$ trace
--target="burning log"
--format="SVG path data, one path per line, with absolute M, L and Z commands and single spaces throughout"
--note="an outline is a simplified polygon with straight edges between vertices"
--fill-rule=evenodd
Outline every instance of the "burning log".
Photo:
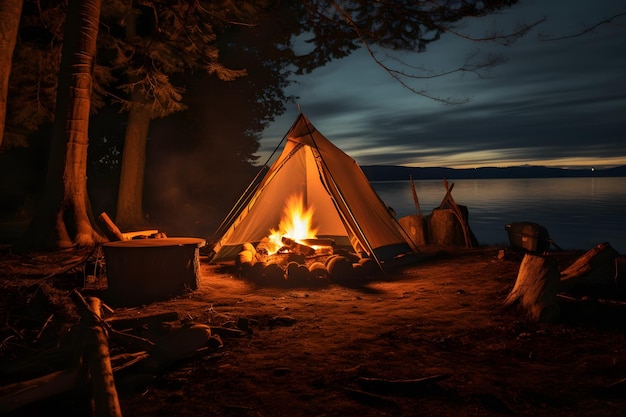
M 294 240 L 287 237 L 282 237 L 281 241 L 286 246 L 284 246 L 289 252 L 294 253 L 299 255 L 310 256 L 315 254 L 315 249 L 309 246 L 305 245 L 299 243 Z
M 308 246 L 313 246 L 327 248 L 331 251 L 335 246 L 335 242 L 333 239 L 325 238 L 310 238 L 306 239 L 301 239 L 300 241 L 304 244 Z

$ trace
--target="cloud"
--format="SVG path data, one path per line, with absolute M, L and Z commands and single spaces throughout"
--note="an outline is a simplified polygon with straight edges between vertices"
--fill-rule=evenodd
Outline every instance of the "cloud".
M 625 16 L 620 19 L 621 24 L 603 25 L 584 36 L 545 42 L 546 33 L 558 36 L 578 33 L 606 18 L 626 11 L 623 2 L 610 0 L 599 3 L 574 3 L 564 0 L 548 2 L 522 0 L 518 6 L 500 15 L 471 21 L 464 30 L 481 34 L 495 26 L 509 28 L 517 21 L 532 22 L 546 16 L 545 23 L 511 47 L 478 45 L 449 36 L 432 45 L 427 53 L 403 56 L 412 63 L 440 72 L 458 66 L 479 47 L 481 56 L 491 53 L 504 54 L 509 60 L 494 69 L 486 79 L 468 74 L 425 80 L 416 85 L 434 96 L 469 98 L 469 102 L 461 105 L 445 105 L 409 92 L 380 68 L 362 51 L 315 71 L 290 88 L 290 93 L 299 96 L 302 109 L 316 127 L 338 146 L 363 165 L 382 164 L 453 167 L 534 164 L 566 166 L 593 165 L 597 167 L 626 164 L 626 33 Z M 261 148 L 262 154 L 277 144 L 295 118 L 297 110 L 294 106 L 265 132 Z

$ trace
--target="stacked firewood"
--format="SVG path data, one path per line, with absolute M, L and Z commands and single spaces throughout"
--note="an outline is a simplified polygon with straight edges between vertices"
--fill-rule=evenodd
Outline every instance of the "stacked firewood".
M 336 249 L 330 253 L 326 251 L 317 251 L 310 246 L 298 243 L 290 239 L 282 239 L 288 251 L 268 256 L 261 243 L 256 247 L 250 243 L 244 244 L 235 261 L 235 267 L 240 276 L 262 286 L 291 287 L 300 287 L 304 286 L 318 288 L 328 285 L 332 282 L 345 284 L 350 283 L 363 282 L 364 278 L 379 275 L 380 269 L 372 258 L 360 258 L 346 251 Z

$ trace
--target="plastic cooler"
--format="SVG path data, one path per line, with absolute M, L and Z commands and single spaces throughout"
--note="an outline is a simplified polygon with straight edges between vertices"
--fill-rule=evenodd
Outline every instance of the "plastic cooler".
M 507 230 L 510 243 L 512 247 L 523 249 L 530 252 L 542 252 L 548 250 L 550 245 L 550 239 L 548 231 L 542 226 L 536 223 L 528 222 L 518 222 L 516 223 L 506 224 L 505 229 Z

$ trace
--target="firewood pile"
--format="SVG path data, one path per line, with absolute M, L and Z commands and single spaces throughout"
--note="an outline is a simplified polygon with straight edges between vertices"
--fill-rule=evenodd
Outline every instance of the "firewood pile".
M 334 246 L 334 241 L 327 239 L 308 239 L 298 242 L 288 238 L 283 238 L 283 246 L 277 253 L 269 254 L 262 240 L 257 246 L 250 243 L 244 244 L 236 259 L 235 266 L 239 275 L 259 285 L 265 286 L 296 287 L 304 286 L 313 287 L 322 287 L 330 284 L 331 282 L 345 284 L 360 282 L 365 278 L 378 275 L 382 272 L 373 258 L 360 258 L 355 254 L 347 250 Z
M 86 413 L 101 416 L 121 416 L 118 398 L 119 388 L 133 393 L 143 389 L 159 375 L 179 362 L 200 355 L 218 354 L 225 338 L 250 335 L 249 323 L 242 321 L 209 325 L 177 312 L 166 312 L 129 318 L 121 317 L 98 297 L 95 283 L 86 288 L 87 279 L 84 275 L 93 273 L 98 257 L 92 252 L 65 251 L 60 253 L 26 257 L 13 256 L 3 260 L 0 276 L 3 288 L 0 300 L 0 415 L 35 409 L 48 401 L 59 400 L 73 409 L 85 409 Z

